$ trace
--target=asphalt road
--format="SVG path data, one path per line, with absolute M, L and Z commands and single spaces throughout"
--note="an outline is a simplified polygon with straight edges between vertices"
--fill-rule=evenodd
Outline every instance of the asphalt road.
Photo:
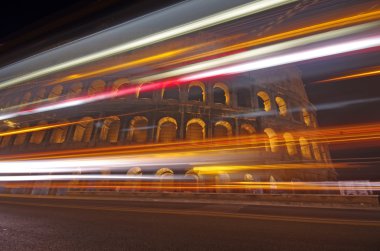
M 380 250 L 380 210 L 329 209 L 290 207 L 241 205 L 201 203 L 168 203 L 148 201 L 116 201 L 45 199 L 0 198 L 0 250 L 194 250 L 359 250 Z

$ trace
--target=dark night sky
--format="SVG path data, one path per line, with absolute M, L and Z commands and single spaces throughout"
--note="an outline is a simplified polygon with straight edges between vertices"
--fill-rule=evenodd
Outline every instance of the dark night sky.
M 342 101 L 354 101 L 361 100 L 361 104 L 348 105 L 338 108 L 328 110 L 318 111 L 318 119 L 321 127 L 372 122 L 380 122 L 380 101 L 374 102 L 365 102 L 370 98 L 378 98 L 380 93 L 380 77 L 377 76 L 322 84 L 311 84 L 314 81 L 346 73 L 351 69 L 380 65 L 380 53 L 369 52 L 358 55 L 346 55 L 326 60 L 322 60 L 303 63 L 299 66 L 303 74 L 305 85 L 311 102 L 316 105 Z M 116 9 L 138 5 L 140 11 L 135 14 L 153 11 L 153 1 L 120 1 L 116 0 L 80 1 L 20 1 L 14 0 L 2 5 L 0 12 L 0 53 L 3 53 L 10 40 L 21 38 L 25 34 L 29 34 L 25 39 L 30 36 L 30 30 L 42 27 L 47 24 L 51 25 L 56 21 L 54 17 L 65 18 L 59 13 L 73 12 L 80 10 L 81 14 L 77 18 L 71 17 L 72 21 L 68 25 L 75 25 L 79 22 L 86 22 L 91 18 L 109 13 Z M 354 150 L 350 149 L 342 149 L 332 146 L 332 158 L 365 157 L 375 157 L 380 156 L 380 150 L 375 147 L 358 148 Z M 350 179 L 354 177 L 361 179 L 375 179 L 380 180 L 380 172 L 373 168 L 366 171 L 360 170 L 341 174 L 344 179 Z M 168 0 L 155 5 L 154 8 L 162 7 L 177 2 Z M 64 25 L 57 23 L 58 27 L 64 27 Z M 57 26 L 52 26 L 52 31 Z

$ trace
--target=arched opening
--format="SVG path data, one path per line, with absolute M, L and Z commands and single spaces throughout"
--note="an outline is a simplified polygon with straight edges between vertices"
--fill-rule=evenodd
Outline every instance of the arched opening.
M 237 97 L 237 105 L 240 107 L 250 107 L 252 106 L 251 99 L 251 92 L 249 88 L 238 88 L 236 93 Z
M 229 122 L 223 121 L 219 121 L 215 123 L 213 133 L 213 137 L 216 138 L 228 137 L 232 136 L 232 127 Z
M 266 133 L 268 137 L 268 142 L 266 142 L 266 150 L 269 151 L 273 152 L 277 152 L 278 148 L 278 142 L 277 135 L 273 129 L 269 128 L 265 128 L 264 131 L 265 135 Z
M 311 153 L 310 146 L 306 138 L 302 137 L 300 137 L 299 140 L 302 156 L 306 159 L 311 159 Z
M 70 85 L 67 95 L 68 98 L 76 97 L 80 95 L 82 93 L 83 85 L 82 83 L 78 82 L 76 83 L 74 83 Z
M 43 99 L 45 98 L 46 94 L 46 89 L 44 88 L 39 89 L 36 93 L 36 97 L 35 95 L 34 101 L 44 100 Z
M 291 133 L 285 132 L 283 135 L 283 137 L 285 141 L 286 146 L 289 156 L 293 156 L 297 154 L 296 146 L 294 138 Z
M 148 130 L 148 119 L 145 117 L 141 116 L 137 116 L 133 118 L 130 123 L 130 128 L 129 132 L 128 137 L 132 143 L 145 143 L 147 142 Z
M 54 128 L 50 137 L 50 143 L 56 144 L 60 144 L 65 142 L 69 126 L 62 126 L 62 127 L 58 127 Z
M 137 91 L 137 97 L 140 99 L 153 99 L 153 91 L 148 87 L 146 86 L 148 85 L 141 84 L 139 88 L 137 89 L 138 93 Z
M 111 116 L 113 117 L 106 118 L 103 122 L 103 123 L 100 134 L 100 140 L 106 142 L 113 143 L 117 143 L 119 134 L 120 124 L 120 119 L 116 116 Z
M 126 78 L 122 78 L 115 80 L 112 84 L 112 88 L 111 86 L 112 91 L 116 92 L 123 89 L 128 87 L 129 83 L 129 80 Z
M 246 136 L 253 135 L 256 131 L 254 127 L 250 124 L 246 123 L 242 123 L 244 124 L 241 124 L 239 133 L 241 137 L 242 136 Z
M 179 100 L 179 92 L 180 94 L 179 86 L 174 84 L 173 84 L 169 86 L 165 86 L 162 90 L 162 98 L 165 100 Z
M 219 174 L 215 176 L 215 192 L 219 193 L 222 192 L 229 192 L 229 188 L 225 186 L 231 181 L 230 176 L 228 173 L 219 173 Z
M 37 144 L 41 144 L 45 136 L 46 132 L 45 130 L 38 130 L 40 131 L 36 131 L 32 132 L 32 134 L 30 138 L 29 143 Z M 48 124 L 47 123 L 46 121 L 42 121 L 37 124 L 39 126 Z
M 279 97 L 276 97 L 275 99 L 278 111 L 280 116 L 286 116 L 287 114 L 287 107 L 286 103 L 283 98 Z
M 205 132 L 206 134 L 205 128 L 206 126 L 203 120 L 196 118 L 195 118 L 188 121 L 186 127 L 186 139 L 189 140 L 201 140 L 205 139 Z
M 271 104 L 269 96 L 266 92 L 262 91 L 261 91 L 257 93 L 258 99 L 258 104 L 259 110 L 263 110 L 267 112 L 271 110 Z
M 11 138 L 11 137 L 9 134 L 8 136 L 4 136 L 0 137 L 0 142 L 1 140 L 0 147 L 3 148 L 9 145 Z
M 213 87 L 214 104 L 220 104 L 229 105 L 230 99 L 229 90 L 227 86 L 223 83 L 216 83 Z
M 193 191 L 198 192 L 199 190 L 199 188 L 198 187 L 201 180 L 201 178 L 193 169 L 189 169 L 191 170 L 186 171 L 185 176 L 184 174 L 186 183 L 182 185 L 184 189 L 185 193 L 187 191 Z
M 318 161 L 321 161 L 322 159 L 318 144 L 315 142 L 310 143 L 312 144 L 312 147 L 315 159 Z
M 27 94 L 26 92 L 21 100 L 20 104 L 25 104 L 29 102 L 30 102 L 31 98 L 32 98 L 32 94 L 31 92 L 27 92 Z
M 163 191 L 167 190 L 168 191 L 173 191 L 174 172 L 171 169 L 167 168 L 159 168 L 161 169 L 157 170 L 156 175 L 160 177 L 161 185 L 160 189 Z M 164 188 L 166 187 L 167 189 Z
M 127 175 L 140 176 L 142 176 L 143 172 L 142 174 L 142 169 L 139 167 L 134 167 L 130 168 L 127 172 Z
M 93 128 L 93 118 L 89 117 L 85 117 L 80 120 L 81 121 L 75 127 L 75 129 L 73 137 L 73 141 L 76 142 L 89 142 L 91 139 Z
M 175 119 L 170 117 L 163 117 L 165 118 L 161 118 L 158 123 L 157 134 L 157 141 L 160 142 L 171 142 L 176 140 L 177 136 L 177 123 Z
M 88 95 L 93 95 L 98 94 L 104 91 L 105 89 L 106 83 L 102 80 L 96 80 L 92 82 L 88 89 Z
M 276 183 L 277 181 L 275 177 L 271 175 L 269 179 L 270 192 L 273 193 L 277 193 L 277 185 Z
M 305 125 L 310 126 L 311 124 L 311 120 L 309 112 L 304 108 L 302 108 L 303 122 L 304 120 Z
M 188 100 L 191 101 L 205 102 L 206 98 L 205 86 L 202 82 L 198 81 L 194 81 L 189 84 L 188 91 Z
M 63 91 L 63 86 L 61 85 L 57 85 L 53 87 L 48 96 L 49 99 L 54 98 L 60 97 Z
M 26 140 L 27 134 L 28 133 L 21 133 L 16 135 L 14 140 L 13 143 L 14 146 L 19 146 L 24 144 Z M 25 124 L 21 127 L 23 128 L 27 128 L 29 125 L 30 124 Z

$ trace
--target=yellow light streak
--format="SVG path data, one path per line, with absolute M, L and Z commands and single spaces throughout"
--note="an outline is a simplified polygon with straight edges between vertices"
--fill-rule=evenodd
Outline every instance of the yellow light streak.
M 161 64 L 161 66 L 167 66 L 171 65 L 185 62 L 201 58 L 243 49 L 268 43 L 276 42 L 278 41 L 296 37 L 325 30 L 346 26 L 380 19 L 380 10 L 370 12 L 353 16 L 342 18 L 322 23 L 296 29 L 277 34 L 271 35 L 266 37 L 260 38 L 229 46 L 219 49 L 176 60 Z
M 378 75 L 380 74 L 380 68 L 376 68 L 378 69 L 373 69 L 369 71 L 367 69 L 366 71 L 353 74 L 347 75 L 342 76 L 328 79 L 314 82 L 315 83 L 325 83 L 337 81 L 358 78 L 373 76 Z
M 294 2 L 297 0 L 262 0 L 260 1 L 256 1 L 238 6 L 200 19 L 153 34 L 131 41 L 107 49 L 70 60 L 48 67 L 34 71 L 24 75 L 10 79 L 0 83 L 0 89 L 52 73 L 67 69 L 87 63 L 95 61 L 114 55 L 140 48 L 193 32 L 220 24 L 240 18 Z

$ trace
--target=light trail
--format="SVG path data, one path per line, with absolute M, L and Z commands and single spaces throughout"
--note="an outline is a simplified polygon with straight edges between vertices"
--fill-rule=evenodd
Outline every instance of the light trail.
M 263 59 L 246 63 L 240 64 L 234 66 L 226 67 L 220 69 L 203 72 L 192 75 L 185 77 L 179 79 L 184 82 L 213 77 L 221 75 L 228 75 L 235 74 L 277 66 L 293 63 L 335 55 L 370 48 L 380 46 L 380 36 L 375 36 L 371 38 L 359 39 L 354 41 L 339 43 L 333 45 L 320 47 L 315 49 L 306 50 L 299 52 L 291 53 L 287 54 Z
M 326 32 L 275 44 L 262 47 L 214 59 L 203 62 L 193 64 L 169 71 L 150 76 L 132 79 L 132 82 L 141 83 L 145 83 L 179 76 L 223 66 L 237 64 L 240 62 L 244 62 L 248 60 L 253 60 L 259 57 L 264 57 L 263 60 L 271 54 L 278 53 L 291 49 L 320 42 L 324 42 L 336 38 L 341 38 L 350 35 L 355 34 L 375 28 L 380 25 L 380 21 L 374 21 L 376 22 L 367 23 Z M 344 45 L 344 41 L 339 43 L 334 43 L 340 46 Z M 188 80 L 183 78 L 179 78 L 179 82 Z M 267 68 L 271 66 L 266 66 L 258 69 Z M 369 47 L 363 46 L 362 50 Z M 218 73 L 219 76 L 224 74 Z M 235 66 L 239 68 L 239 65 Z M 203 77 L 199 77 L 200 80 Z M 314 58 L 319 58 L 315 56 Z
M 194 74 L 186 76 L 170 81 L 171 84 L 177 83 L 182 84 L 194 80 L 222 75 L 234 74 L 297 62 L 350 52 L 375 47 L 380 45 L 380 36 L 376 36 L 371 38 L 359 39 L 348 42 L 342 42 L 327 46 L 318 47 L 300 52 L 292 53 L 256 60 L 249 62 Z M 172 71 L 138 79 L 132 80 L 133 82 L 142 83 L 165 78 L 174 77 L 192 72 L 201 71 L 220 66 L 227 65 L 252 58 L 307 44 L 343 36 L 379 26 L 380 22 L 375 22 L 342 29 L 299 39 L 252 50 L 217 59 L 191 65 Z M 95 95 L 71 99 L 31 109 L 0 115 L 0 120 L 10 119 L 15 117 L 66 108 L 106 99 L 113 98 L 120 96 L 135 94 L 139 91 L 150 91 L 162 88 L 168 81 L 142 85 L 142 88 L 137 85 L 128 87 L 118 92 L 111 91 Z
M 325 83 L 338 81 L 351 79 L 358 78 L 367 77 L 371 76 L 380 75 L 380 67 L 374 67 L 376 68 L 367 69 L 363 71 L 363 70 L 357 73 L 345 75 L 328 79 L 317 81 L 313 83 Z
M 150 45 L 190 33 L 230 21 L 267 10 L 294 2 L 297 0 L 259 0 L 261 1 L 256 1 L 233 8 L 204 18 L 157 33 L 132 41 L 107 49 L 78 58 L 64 62 L 17 77 L 4 81 L 0 85 L 0 89 L 22 82 L 23 82 L 49 74 L 105 58 L 110 56 L 119 54 Z
M 334 20 L 292 30 L 277 34 L 272 35 L 265 37 L 252 40 L 229 46 L 215 50 L 199 54 L 181 59 L 173 60 L 166 63 L 161 64 L 160 66 L 168 66 L 189 61 L 220 54 L 243 49 L 268 43 L 275 42 L 308 34 L 326 30 L 355 24 L 365 22 L 376 20 L 380 18 L 380 11 L 375 11 L 366 13 Z
M 248 41 L 207 52 L 202 53 L 184 58 L 170 61 L 169 62 L 160 64 L 160 67 L 164 67 L 197 59 L 233 51 L 242 49 L 267 43 L 274 42 L 303 35 L 325 30 L 365 22 L 372 21 L 380 18 L 380 11 L 374 11 L 366 13 L 338 19 L 293 30 L 287 31 L 282 33 L 269 36 Z M 208 42 L 201 44 L 159 54 L 125 63 L 102 68 L 102 69 L 75 74 L 56 80 L 50 83 L 51 84 L 79 79 L 103 73 L 108 73 L 119 70 L 124 70 L 130 67 L 152 62 L 176 56 L 192 50 L 222 41 L 226 42 L 227 41 L 240 36 L 240 35 L 219 39 L 215 41 Z

